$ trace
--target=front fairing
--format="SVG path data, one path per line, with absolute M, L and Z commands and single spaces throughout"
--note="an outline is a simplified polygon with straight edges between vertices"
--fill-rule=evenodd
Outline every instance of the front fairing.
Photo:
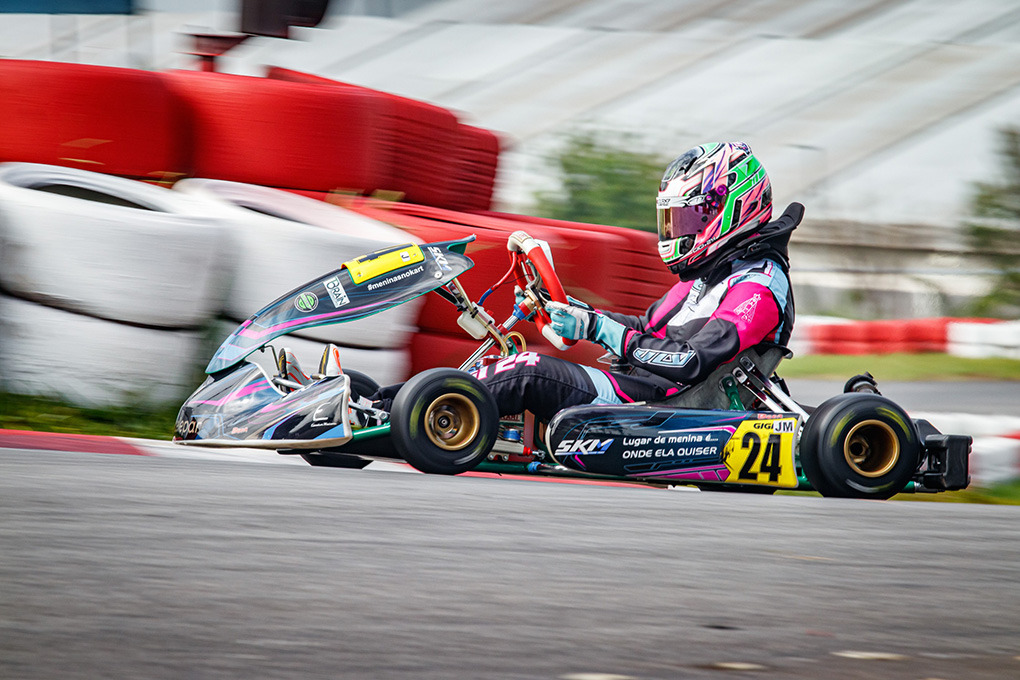
M 253 363 L 247 362 L 218 377 L 209 377 L 182 406 L 176 424 L 174 440 L 179 443 L 207 446 L 269 448 L 320 448 L 339 445 L 349 440 L 352 435 L 348 417 L 349 378 L 343 375 L 327 377 L 293 392 L 285 393 L 274 386 L 263 368 Z
M 357 320 L 401 304 L 445 285 L 472 267 L 474 263 L 462 253 L 473 238 L 419 245 L 409 244 L 388 248 L 345 263 L 339 268 L 285 294 L 247 319 L 220 346 L 206 368 L 206 373 L 215 374 L 233 367 L 254 351 L 281 335 L 311 327 Z

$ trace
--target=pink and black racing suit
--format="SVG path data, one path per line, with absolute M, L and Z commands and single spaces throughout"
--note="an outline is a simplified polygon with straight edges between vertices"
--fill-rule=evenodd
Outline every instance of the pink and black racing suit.
M 758 233 L 740 244 L 733 253 L 719 261 L 705 277 L 677 283 L 639 317 L 605 311 L 601 312 L 627 327 L 623 340 L 622 356 L 634 369 L 629 373 L 610 372 L 531 352 L 519 356 L 517 361 L 486 365 L 475 374 L 491 390 L 502 415 L 532 411 L 540 420 L 548 420 L 561 408 L 583 404 L 617 404 L 641 401 L 660 401 L 678 393 L 685 386 L 700 382 L 715 368 L 733 359 L 742 350 L 764 342 L 786 345 L 794 323 L 794 303 L 788 275 L 788 240 L 803 214 L 803 207 L 794 203 L 781 218 L 762 226 Z

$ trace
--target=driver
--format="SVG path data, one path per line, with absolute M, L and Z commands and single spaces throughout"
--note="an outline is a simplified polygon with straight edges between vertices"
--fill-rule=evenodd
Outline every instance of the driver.
M 713 369 L 733 359 L 740 351 L 766 341 L 786 346 L 793 326 L 794 304 L 789 280 L 788 241 L 803 215 L 803 206 L 794 202 L 780 219 L 771 223 L 772 197 L 770 179 L 747 143 L 709 143 L 688 150 L 669 164 L 660 183 L 657 201 L 659 255 L 667 267 L 681 279 L 639 317 L 595 309 L 572 298 L 569 305 L 551 301 L 546 307 L 553 330 L 563 338 L 596 342 L 633 368 L 627 373 L 605 371 L 545 355 L 530 355 L 529 361 L 515 363 L 509 368 L 484 365 L 474 373 L 494 394 L 501 416 L 532 411 L 540 421 L 549 421 L 558 410 L 580 404 L 613 404 L 663 400 L 706 378 Z

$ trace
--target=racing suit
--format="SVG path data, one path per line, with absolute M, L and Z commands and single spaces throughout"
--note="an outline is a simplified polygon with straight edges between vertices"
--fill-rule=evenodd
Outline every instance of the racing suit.
M 720 259 L 707 274 L 695 280 L 678 282 L 639 317 L 600 310 L 601 313 L 626 327 L 619 346 L 606 348 L 623 358 L 634 369 L 629 374 L 606 371 L 576 364 L 556 357 L 527 352 L 510 361 L 502 361 L 482 367 L 474 373 L 494 395 L 501 415 L 518 414 L 528 409 L 545 422 L 563 407 L 585 404 L 612 404 L 663 400 L 704 379 L 714 368 L 733 359 L 740 351 L 765 341 L 786 346 L 793 326 L 794 304 L 789 280 L 788 241 L 804 210 L 795 203 L 782 217 L 763 226 L 757 234 L 740 243 L 732 253 Z

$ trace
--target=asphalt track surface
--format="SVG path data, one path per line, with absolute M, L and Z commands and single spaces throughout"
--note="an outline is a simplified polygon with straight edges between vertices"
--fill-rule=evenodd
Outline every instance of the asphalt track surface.
M 1020 508 L 709 493 L 467 477 L 450 478 L 374 471 L 137 456 L 10 450 L 0 454 L 0 678 L 545 678 L 576 680 L 639 678 L 1018 678 L 1020 671 Z

